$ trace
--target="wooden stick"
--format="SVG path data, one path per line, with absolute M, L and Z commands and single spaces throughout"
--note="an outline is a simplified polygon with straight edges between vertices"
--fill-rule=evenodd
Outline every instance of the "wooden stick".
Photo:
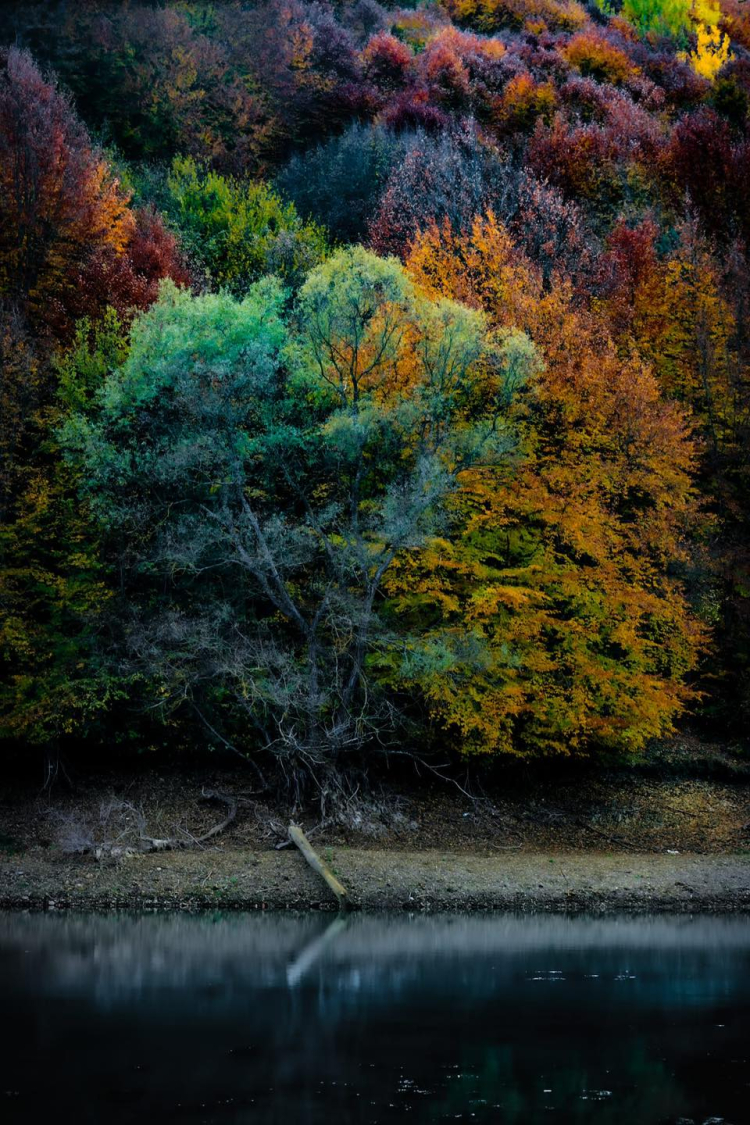
M 337 897 L 340 909 L 344 910 L 348 908 L 349 902 L 347 891 L 313 849 L 300 827 L 296 825 L 289 825 L 289 832 L 290 839 L 297 846 L 312 869 L 318 873 Z

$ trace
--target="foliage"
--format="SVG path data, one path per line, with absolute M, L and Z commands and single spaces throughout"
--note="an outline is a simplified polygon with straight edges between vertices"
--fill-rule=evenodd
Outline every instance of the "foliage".
M 504 421 L 513 369 L 508 346 L 489 332 L 483 315 L 442 299 L 432 301 L 417 295 L 400 265 L 357 248 L 337 253 L 311 273 L 302 288 L 293 321 L 285 322 L 283 292 L 275 281 L 258 281 L 239 303 L 226 293 L 196 297 L 167 286 L 156 306 L 133 324 L 130 353 L 124 365 L 107 379 L 91 415 L 80 414 L 65 428 L 65 441 L 80 471 L 84 496 L 125 563 L 127 596 L 123 609 L 130 665 L 156 685 L 156 699 L 166 711 L 185 705 L 245 752 L 258 746 L 273 750 L 296 787 L 312 774 L 326 790 L 326 776 L 343 755 L 392 727 L 391 708 L 368 683 L 365 666 L 372 650 L 385 644 L 375 607 L 385 575 L 405 551 L 418 549 L 439 521 L 445 500 L 467 468 L 502 461 L 510 444 Z
M 642 34 L 653 33 L 660 35 L 671 35 L 677 37 L 691 30 L 695 22 L 713 26 L 718 22 L 720 11 L 718 4 L 714 4 L 709 0 L 625 0 L 622 10 L 623 15 L 638 28 Z
M 291 281 L 296 280 L 325 254 L 325 241 L 322 229 L 311 222 L 302 223 L 292 203 L 284 203 L 272 188 L 263 182 L 239 181 L 198 166 L 191 157 L 174 159 L 167 181 L 167 193 L 164 202 L 166 213 L 180 233 L 181 241 L 195 267 L 214 284 L 240 294 L 252 283 L 268 272 L 275 272 Z
M 502 209 L 509 186 L 507 173 L 498 154 L 484 145 L 474 129 L 468 125 L 463 129 L 435 138 L 423 134 L 394 169 L 388 181 L 370 226 L 370 243 L 380 253 L 405 255 L 411 240 L 421 227 L 432 221 L 442 221 L 446 218 L 459 229 L 471 223 L 474 216 L 491 204 Z
M 38 745 L 48 752 L 58 750 L 62 740 L 89 735 L 105 710 L 125 694 L 126 682 L 102 658 L 102 642 L 112 590 L 106 562 L 101 554 L 99 533 L 77 495 L 78 475 L 59 458 L 54 429 L 71 409 L 87 411 L 107 372 L 123 360 L 127 350 L 126 336 L 118 316 L 111 311 L 95 328 L 87 320 L 80 323 L 71 349 L 58 366 L 59 394 L 54 405 L 36 420 L 40 441 L 27 463 L 24 481 L 13 508 L 13 518 L 4 520 L 0 532 L 0 547 L 4 563 L 0 577 L 0 733 L 18 744 Z
M 527 21 L 541 21 L 545 27 L 570 31 L 582 26 L 586 19 L 585 10 L 574 0 L 502 0 L 450 0 L 446 6 L 449 13 L 457 23 L 473 27 L 482 32 L 491 33 L 503 27 L 520 28 Z
M 165 230 L 161 218 L 150 211 L 133 212 L 127 196 L 103 156 L 96 152 L 67 100 L 54 84 L 44 79 L 28 54 L 11 47 L 0 62 L 0 295 L 14 303 L 38 330 L 45 328 L 64 338 L 75 319 L 83 315 L 97 315 L 108 305 L 115 305 L 124 315 L 133 308 L 145 308 L 154 299 L 159 282 L 165 275 L 184 285 L 189 279 L 174 237 Z
M 448 0 L 393 10 L 371 0 L 330 5 L 309 1 L 88 0 L 78 5 L 9 0 L 0 7 L 0 580 L 4 731 L 19 746 L 73 746 L 83 735 L 118 742 L 117 696 L 129 692 L 133 743 L 146 742 L 145 697 L 190 741 L 289 751 L 293 777 L 322 772 L 344 748 L 390 738 L 396 713 L 411 720 L 410 745 L 451 742 L 460 751 L 542 753 L 636 750 L 689 707 L 742 730 L 750 713 L 750 120 L 750 19 L 741 0 L 631 0 L 586 7 L 571 0 Z M 412 527 L 376 584 L 371 567 L 400 516 Z M 291 602 L 269 578 L 245 503 L 258 521 Z M 497 415 L 497 462 L 484 464 L 483 429 Z M 421 515 L 412 504 L 422 488 L 433 498 Z
M 340 136 L 302 154 L 295 155 L 281 170 L 275 181 L 283 196 L 292 200 L 301 215 L 327 229 L 333 238 L 345 242 L 360 240 L 366 233 L 368 221 L 394 165 L 398 164 L 417 138 L 410 134 L 398 135 L 382 126 L 354 123 Z
M 68 101 L 53 85 L 45 81 L 29 55 L 13 47 L 0 56 L 0 294 L 20 304 L 32 320 L 46 323 L 66 320 L 66 303 L 74 289 L 77 271 L 94 253 L 110 251 L 121 255 L 133 235 L 134 221 L 123 195 L 103 160 L 94 152 Z
M 510 79 L 495 109 L 495 119 L 497 126 L 502 133 L 530 132 L 538 119 L 548 124 L 556 107 L 557 100 L 554 86 L 550 83 L 537 83 L 529 73 L 521 73 Z
M 718 28 L 700 23 L 696 29 L 696 45 L 694 50 L 681 56 L 690 62 L 697 74 L 711 82 L 715 80 L 718 74 L 731 58 L 729 37 Z
M 568 753 L 585 751 L 592 743 L 637 752 L 649 738 L 668 731 L 689 697 L 682 678 L 694 665 L 703 637 L 673 570 L 693 503 L 690 476 L 696 453 L 680 410 L 661 401 L 653 375 L 636 361 L 621 361 L 601 328 L 573 306 L 564 282 L 544 295 L 540 277 L 491 214 L 464 237 L 434 226 L 417 240 L 408 264 L 415 279 L 431 293 L 447 293 L 485 309 L 496 324 L 524 328 L 545 362 L 526 403 L 523 450 L 526 457 L 516 472 L 470 473 L 452 507 L 461 532 L 408 559 L 388 584 L 398 619 L 421 623 L 419 645 L 407 650 L 399 675 L 423 692 L 437 724 L 467 752 Z
M 578 70 L 583 76 L 618 85 L 639 73 L 626 54 L 609 43 L 603 36 L 586 32 L 581 32 L 573 37 L 566 46 L 563 53 L 568 62 Z

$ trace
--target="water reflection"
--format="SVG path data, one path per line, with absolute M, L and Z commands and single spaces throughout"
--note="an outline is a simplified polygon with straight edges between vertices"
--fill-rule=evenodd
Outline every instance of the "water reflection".
M 463 1121 L 526 1125 L 546 1122 L 646 1125 L 721 1116 L 734 1125 L 750 1121 L 747 1012 L 750 993 L 750 919 L 568 919 L 557 917 L 453 917 L 199 916 L 84 917 L 0 914 L 0 1004 L 11 1041 L 0 1054 L 0 1111 L 3 1121 L 269 1123 L 282 1125 Z

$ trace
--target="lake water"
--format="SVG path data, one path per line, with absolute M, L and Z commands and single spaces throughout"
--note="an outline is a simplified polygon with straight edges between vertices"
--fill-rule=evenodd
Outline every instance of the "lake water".
M 292 916 L 257 914 L 212 916 L 0 914 L 0 1009 L 5 1043 L 0 1053 L 0 1121 L 4 1123 L 251 1123 L 255 1125 L 353 1125 L 395 1122 L 491 1122 L 500 1125 L 626 1125 L 723 1118 L 730 1125 L 750 1123 L 750 918 L 587 919 L 558 917 Z

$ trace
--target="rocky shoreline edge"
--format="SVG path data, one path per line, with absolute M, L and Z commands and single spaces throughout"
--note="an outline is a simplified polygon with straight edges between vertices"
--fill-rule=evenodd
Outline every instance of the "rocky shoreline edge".
M 457 853 L 380 851 L 342 848 L 326 848 L 326 861 L 348 889 L 353 909 L 394 912 L 555 912 L 601 914 L 624 913 L 750 913 L 750 855 L 684 855 L 565 853 L 552 855 L 527 852 L 482 855 Z M 138 856 L 118 865 L 104 866 L 89 860 L 42 861 L 19 856 L 0 862 L 0 909 L 90 912 L 115 910 L 168 911 L 337 910 L 337 901 L 295 850 L 258 852 L 218 849 L 211 851 Z

